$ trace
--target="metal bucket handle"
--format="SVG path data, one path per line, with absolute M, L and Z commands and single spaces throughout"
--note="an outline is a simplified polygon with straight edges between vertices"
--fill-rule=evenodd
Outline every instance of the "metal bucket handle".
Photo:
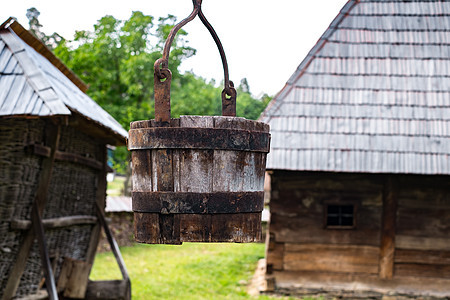
M 218 48 L 222 61 L 224 72 L 224 88 L 221 95 L 222 97 L 222 116 L 236 116 L 236 99 L 237 93 L 235 88 L 233 82 L 229 80 L 229 75 L 227 61 L 223 47 L 215 31 L 204 15 L 201 9 L 202 0 L 193 0 L 194 9 L 189 16 L 174 26 L 170 32 L 164 46 L 163 57 L 157 60 L 154 65 L 154 79 L 155 101 L 155 119 L 159 126 L 169 126 L 170 120 L 170 87 L 172 75 L 168 67 L 168 61 L 171 45 L 177 32 L 186 24 L 194 19 L 198 15 L 200 19 L 212 36 Z

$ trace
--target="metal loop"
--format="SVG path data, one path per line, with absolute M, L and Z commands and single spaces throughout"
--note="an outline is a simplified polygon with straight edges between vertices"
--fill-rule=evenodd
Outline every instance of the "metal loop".
M 163 51 L 163 56 L 155 62 L 154 66 L 155 76 L 160 80 L 166 78 L 167 74 L 165 70 L 169 71 L 168 66 L 170 50 L 173 41 L 178 31 L 185 25 L 192 20 L 198 15 L 202 22 L 208 30 L 213 38 L 218 48 L 222 61 L 224 72 L 224 89 L 222 93 L 222 114 L 225 116 L 236 116 L 236 91 L 233 84 L 229 79 L 228 65 L 223 47 L 215 31 L 204 15 L 201 9 L 202 0 L 193 0 L 194 8 L 190 15 L 172 28 L 165 43 Z M 170 112 L 170 85 L 169 90 L 165 93 L 169 95 L 168 102 Z M 157 115 L 156 110 L 156 93 L 156 84 L 155 86 L 155 116 Z
M 168 63 L 166 60 L 165 62 L 163 58 L 159 58 L 161 59 L 156 60 L 154 64 L 154 69 L 155 73 L 159 79 L 167 78 L 166 77 L 166 75 L 161 72 L 162 67 L 163 68 L 168 70 L 168 66 L 167 68 Z

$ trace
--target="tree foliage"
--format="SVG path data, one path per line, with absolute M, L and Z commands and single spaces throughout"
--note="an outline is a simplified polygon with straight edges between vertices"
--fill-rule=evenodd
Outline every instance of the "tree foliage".
M 109 15 L 102 18 L 95 24 L 93 31 L 77 31 L 72 41 L 62 40 L 58 42 L 54 48 L 54 53 L 85 82 L 89 85 L 88 95 L 92 98 L 115 118 L 125 129 L 129 129 L 129 123 L 133 121 L 154 118 L 153 64 L 161 56 L 165 41 L 171 29 L 177 21 L 173 15 L 156 19 L 139 11 L 135 11 L 128 20 L 119 20 Z M 190 72 L 180 74 L 179 67 L 183 60 L 195 54 L 195 49 L 188 46 L 186 40 L 187 32 L 180 30 L 172 44 L 169 61 L 169 67 L 172 72 L 171 99 L 172 118 L 182 115 L 221 115 L 221 87 L 216 87 L 214 81 L 208 82 L 204 79 Z M 248 81 L 244 78 L 238 88 L 237 107 L 237 115 L 252 119 L 256 119 L 267 104 L 269 97 L 259 100 L 251 96 Z M 37 19 L 39 11 L 30 11 L 30 28 L 34 28 L 43 41 L 48 38 L 40 32 L 40 25 Z M 126 149 L 117 149 L 115 156 L 115 168 L 122 172 L 125 167 L 124 161 L 126 154 Z

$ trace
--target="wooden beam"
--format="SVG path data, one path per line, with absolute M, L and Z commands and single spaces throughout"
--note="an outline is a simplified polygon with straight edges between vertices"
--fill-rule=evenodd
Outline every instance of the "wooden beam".
M 87 288 L 86 297 L 85 299 L 89 299 L 93 300 L 96 299 L 103 300 L 107 299 L 111 300 L 116 299 L 124 299 L 123 296 L 126 292 L 128 288 L 127 283 L 121 280 L 115 280 L 111 281 L 89 281 Z
M 98 147 L 104 147 L 101 150 L 101 156 L 100 158 L 103 163 L 102 169 L 98 172 L 97 179 L 96 202 L 100 207 L 104 208 L 106 204 L 106 191 L 107 183 L 106 179 L 107 171 L 107 152 L 106 145 L 101 145 Z M 89 245 L 86 255 L 86 261 L 91 264 L 93 264 L 98 245 L 100 238 L 101 226 L 98 222 L 94 227 L 91 234 Z
M 380 256 L 379 261 L 379 277 L 382 279 L 392 279 L 394 271 L 395 238 L 398 193 L 396 181 L 392 176 L 389 176 L 384 186 L 383 199 L 382 225 L 381 232 Z
M 120 252 L 120 250 L 107 224 L 106 219 L 103 212 L 103 208 L 97 204 L 99 220 L 103 228 L 112 251 L 118 264 L 120 270 L 123 278 L 123 280 L 126 284 L 126 290 L 124 296 L 124 298 L 128 300 L 131 299 L 131 284 L 129 276 L 125 266 L 125 264 Z
M 43 159 L 42 164 L 42 170 L 40 174 L 39 182 L 34 201 L 37 207 L 37 211 L 42 214 L 46 201 L 51 178 L 56 151 L 58 147 L 61 128 L 60 124 L 56 125 L 49 119 L 46 124 L 45 135 L 45 144 L 51 147 L 51 152 L 49 157 Z M 3 295 L 2 299 L 7 300 L 12 299 L 15 295 L 20 282 L 21 277 L 25 269 L 27 260 L 35 238 L 35 233 L 33 229 L 31 229 L 26 233 L 17 255 L 15 263 L 10 273 Z
M 51 229 L 56 228 L 67 227 L 77 225 L 96 224 L 97 220 L 97 217 L 88 215 L 78 215 L 76 216 L 72 216 L 56 218 L 47 219 L 43 219 L 42 222 L 44 229 Z M 31 220 L 24 220 L 16 219 L 11 221 L 11 229 L 16 230 L 27 230 L 31 228 Z
M 56 289 L 56 285 L 53 271 L 47 247 L 44 231 L 40 214 L 38 210 L 38 206 L 35 201 L 32 208 L 31 215 L 33 225 L 33 229 L 37 237 L 38 244 L 39 248 L 41 261 L 45 279 L 46 283 L 46 287 L 50 300 L 58 300 L 58 294 Z
M 103 163 L 92 158 L 82 156 L 78 154 L 61 151 L 56 151 L 55 160 L 60 161 L 64 161 L 71 162 L 87 166 L 97 170 L 102 170 L 103 166 Z M 40 156 L 49 157 L 51 152 L 50 147 L 38 144 L 32 144 L 26 147 L 32 153 Z

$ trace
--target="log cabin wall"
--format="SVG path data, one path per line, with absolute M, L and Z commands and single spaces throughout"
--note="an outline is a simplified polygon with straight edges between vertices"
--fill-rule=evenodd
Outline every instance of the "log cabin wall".
M 450 203 L 449 176 L 420 176 L 311 172 L 273 171 L 271 177 L 271 198 L 270 205 L 271 217 L 267 242 L 267 275 L 269 286 L 274 282 L 275 286 L 286 278 L 283 274 L 288 274 L 293 287 L 302 276 L 314 274 L 315 278 L 332 278 L 332 274 L 350 281 L 363 277 L 377 285 L 384 280 L 392 278 L 431 277 L 445 279 L 449 279 L 450 261 Z M 326 207 L 330 205 L 355 205 L 355 227 L 345 229 L 327 228 L 325 219 Z M 394 213 L 390 207 L 385 212 L 382 205 L 388 205 L 389 201 L 394 201 Z M 394 237 L 389 237 L 391 229 Z
M 450 176 L 401 176 L 399 180 L 398 205 L 396 224 L 394 277 L 410 277 L 408 276 L 420 277 L 443 278 L 450 279 Z

